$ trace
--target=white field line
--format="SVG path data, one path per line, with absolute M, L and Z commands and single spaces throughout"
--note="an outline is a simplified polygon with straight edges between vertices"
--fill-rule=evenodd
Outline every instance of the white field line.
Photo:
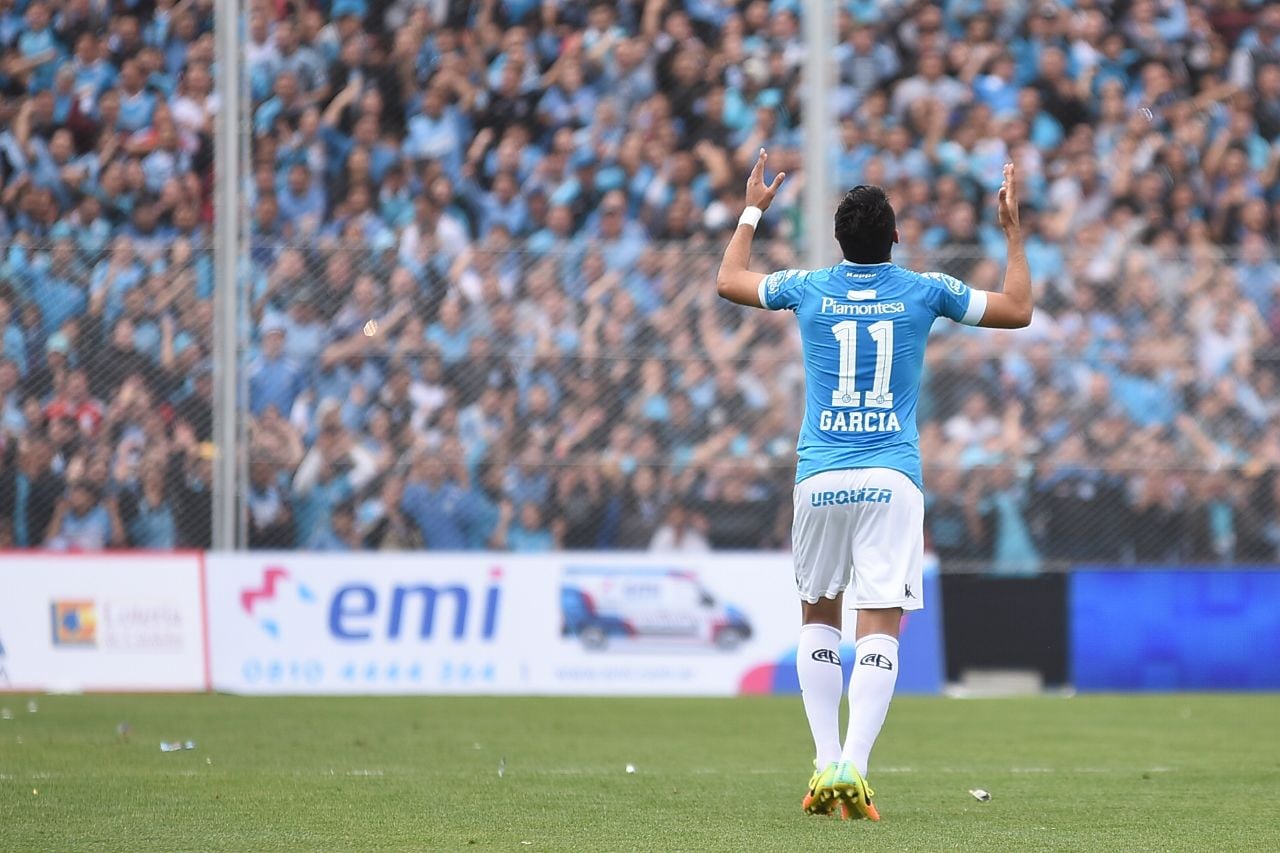
M 1007 769 L 939 767 L 935 768 L 923 768 L 904 766 L 873 767 L 872 775 L 909 774 L 970 775 L 988 773 L 1009 773 L 1017 775 L 1031 775 L 1059 773 L 1073 775 L 1128 775 L 1134 773 L 1177 773 L 1177 768 L 1162 766 L 1139 768 L 1074 767 L 1062 768 L 1037 766 L 1023 767 L 1011 767 Z M 625 767 L 611 768 L 564 767 L 532 768 L 515 770 L 525 776 L 606 777 L 625 773 Z M 637 765 L 637 774 L 653 776 L 708 776 L 731 775 L 731 771 L 706 767 L 670 773 L 647 766 Z M 0 773 L 0 781 L 16 781 L 20 779 L 35 781 L 45 781 L 81 775 L 42 771 L 24 774 Z M 320 776 L 333 777 L 373 778 L 387 776 L 386 771 L 379 769 L 355 769 L 339 772 L 333 768 L 319 771 Z M 755 768 L 747 771 L 750 776 L 797 776 L 796 769 Z M 183 769 L 175 774 L 173 770 L 164 770 L 165 774 L 184 776 L 199 776 L 201 771 L 193 769 Z M 304 775 L 301 771 L 293 775 Z
M 1072 775 L 1126 775 L 1134 773 L 1165 773 L 1176 772 L 1175 768 L 1161 766 L 1142 768 L 1110 767 L 1056 767 L 1034 766 L 1012 767 L 1006 769 L 945 767 L 927 768 L 904 766 L 872 767 L 871 775 L 898 774 L 925 774 L 970 775 L 988 773 L 1009 773 L 1019 775 L 1053 774 L 1058 773 Z M 529 768 L 517 771 L 524 775 L 535 776 L 605 777 L 625 773 L 624 768 L 610 769 L 578 767 Z M 702 776 L 735 775 L 740 772 L 707 767 L 670 772 L 648 766 L 637 765 L 637 774 L 660 776 L 678 776 L 687 775 Z M 797 776 L 797 769 L 754 768 L 746 771 L 749 776 Z

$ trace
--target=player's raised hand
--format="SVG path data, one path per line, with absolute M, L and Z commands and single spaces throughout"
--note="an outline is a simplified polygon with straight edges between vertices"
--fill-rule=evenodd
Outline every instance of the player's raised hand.
M 785 172 L 778 172 L 771 183 L 765 185 L 764 178 L 764 170 L 767 159 L 767 153 L 765 149 L 761 148 L 756 162 L 749 176 L 746 187 L 745 199 L 747 207 L 756 207 L 763 211 L 767 209 L 772 202 L 785 177 Z
M 1007 235 L 1017 233 L 1020 229 L 1015 166 L 1011 163 L 1006 163 L 1003 170 L 1003 181 L 998 193 L 998 219 L 1001 227 Z

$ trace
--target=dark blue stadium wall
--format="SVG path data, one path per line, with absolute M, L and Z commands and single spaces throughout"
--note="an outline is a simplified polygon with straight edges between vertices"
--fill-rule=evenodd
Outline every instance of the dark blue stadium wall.
M 1071 678 L 1079 690 L 1277 690 L 1280 684 L 1280 568 L 1245 570 L 1178 568 L 1139 570 L 1091 566 L 1081 567 L 1069 577 Z

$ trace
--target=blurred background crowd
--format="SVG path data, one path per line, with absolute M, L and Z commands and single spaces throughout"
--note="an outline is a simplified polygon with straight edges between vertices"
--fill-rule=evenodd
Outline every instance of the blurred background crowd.
M 243 493 L 251 548 L 744 549 L 787 547 L 802 375 L 792 317 L 718 304 L 713 285 L 720 252 L 738 216 L 745 173 L 761 145 L 790 179 L 759 230 L 754 269 L 792 268 L 805 227 L 798 203 L 805 179 L 801 132 L 802 9 L 798 0 L 479 0 L 338 0 L 298 3 L 249 0 L 245 36 L 251 162 L 246 179 L 245 378 L 248 459 Z M 1280 332 L 1280 5 L 1234 0 L 1077 0 L 1073 2 L 840 0 L 836 5 L 831 166 L 840 190 L 862 182 L 886 186 L 899 214 L 898 262 L 998 290 L 1004 254 L 991 200 L 1004 161 L 1017 162 L 1024 182 L 1022 219 L 1039 305 L 1031 329 L 1008 334 L 938 325 L 920 411 L 930 542 L 941 558 L 1003 572 L 1033 572 L 1054 561 L 1275 561 L 1280 553 L 1280 428 L 1276 346 Z M 0 547 L 204 547 L 210 536 L 212 285 L 213 38 L 211 0 L 0 0 Z

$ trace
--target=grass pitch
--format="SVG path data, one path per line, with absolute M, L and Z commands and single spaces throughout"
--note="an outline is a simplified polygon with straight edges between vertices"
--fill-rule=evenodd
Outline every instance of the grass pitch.
M 10 851 L 107 850 L 808 850 L 1280 850 L 1280 696 L 1174 696 L 997 700 L 898 699 L 873 759 L 871 778 L 884 819 L 880 824 L 805 817 L 798 806 L 809 771 L 810 745 L 798 697 L 715 700 L 439 698 L 38 697 L 38 712 L 27 711 L 27 697 L 0 696 L 14 718 L 0 721 L 0 849 Z M 159 741 L 189 739 L 197 749 L 162 754 Z M 992 792 L 990 803 L 978 803 L 967 791 L 978 786 Z M 127 741 L 116 732 L 123 721 L 132 728 Z

